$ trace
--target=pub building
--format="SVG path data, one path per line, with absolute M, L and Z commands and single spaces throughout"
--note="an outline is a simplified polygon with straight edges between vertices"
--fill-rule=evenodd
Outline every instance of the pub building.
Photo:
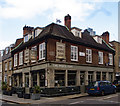
M 64 20 L 65 26 L 60 25 L 55 23 L 52 23 L 42 28 L 38 27 L 34 29 L 33 27 L 25 26 L 23 28 L 23 38 L 24 40 L 16 47 L 12 50 L 13 63 L 12 86 L 15 88 L 20 88 L 31 89 L 36 85 L 40 86 L 42 95 L 43 94 L 49 96 L 67 94 L 71 94 L 76 93 L 85 92 L 85 88 L 88 84 L 89 82 L 93 81 L 106 80 L 113 81 L 114 79 L 114 66 L 113 62 L 115 53 L 114 49 L 110 47 L 109 42 L 109 32 L 105 32 L 100 36 L 97 35 L 93 36 L 90 35 L 89 31 L 86 30 L 85 29 L 83 33 L 80 28 L 74 27 L 71 28 L 71 17 L 69 14 L 64 17 Z M 31 90 L 28 92 L 30 93 L 32 91 Z

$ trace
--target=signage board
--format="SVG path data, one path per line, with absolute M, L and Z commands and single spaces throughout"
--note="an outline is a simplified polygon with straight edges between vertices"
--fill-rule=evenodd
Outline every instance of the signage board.
M 79 52 L 79 56 L 85 56 L 85 53 L 83 52 Z
M 65 56 L 65 44 L 60 42 L 56 42 L 56 58 L 59 59 L 66 59 Z

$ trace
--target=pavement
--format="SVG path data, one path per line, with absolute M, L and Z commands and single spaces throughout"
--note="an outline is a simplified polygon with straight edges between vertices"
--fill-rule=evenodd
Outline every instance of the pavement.
M 14 94 L 11 96 L 4 95 L 0 94 L 0 98 L 1 96 L 0 100 L 7 102 L 9 102 L 17 104 L 35 104 L 48 103 L 62 100 L 74 98 L 80 97 L 78 98 L 83 97 L 84 97 L 88 95 L 87 93 L 83 93 L 81 94 L 77 94 L 64 96 L 54 97 L 41 97 L 40 100 L 35 100 L 29 99 L 19 98 L 18 99 L 17 94 Z

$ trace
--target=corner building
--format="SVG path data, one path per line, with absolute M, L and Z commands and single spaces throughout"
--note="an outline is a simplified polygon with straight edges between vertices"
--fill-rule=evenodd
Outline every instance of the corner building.
M 106 37 L 109 37 L 109 33 L 105 32 L 102 36 L 90 36 L 90 33 L 86 30 L 83 32 L 81 32 L 81 29 L 75 27 L 71 28 L 71 17 L 72 16 L 69 15 L 65 16 L 65 25 L 67 26 L 63 26 L 53 23 L 52 23 L 43 28 L 36 28 L 25 26 L 23 29 L 23 34 L 24 40 L 16 47 L 12 50 L 13 62 L 13 87 L 17 88 L 22 87 L 26 89 L 28 88 L 32 88 L 36 85 L 40 86 L 42 90 L 41 94 L 42 93 L 46 95 L 52 95 L 64 93 L 74 93 L 85 92 L 85 88 L 88 84 L 88 83 L 92 81 L 107 80 L 113 81 L 114 79 L 114 72 L 113 74 L 114 68 L 113 59 L 115 52 L 106 42 L 107 41 L 104 41 L 109 39 L 102 40 Z M 37 30 L 39 30 L 39 35 Z

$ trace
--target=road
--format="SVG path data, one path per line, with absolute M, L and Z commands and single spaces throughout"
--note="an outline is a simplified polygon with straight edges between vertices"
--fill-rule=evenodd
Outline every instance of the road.
M 85 106 L 89 106 L 89 105 L 93 106 L 93 104 L 97 104 L 97 105 L 98 106 L 99 103 L 100 104 L 105 106 L 109 105 L 107 106 L 120 106 L 120 99 L 119 101 L 120 97 L 120 93 L 116 93 L 118 94 L 112 94 L 104 96 L 90 96 L 80 97 L 68 99 L 60 101 L 51 102 L 42 104 L 44 106 L 46 104 L 57 104 L 55 105 L 60 104 L 66 105 L 64 104 L 71 105 L 75 105 L 79 104 L 79 106 L 83 106 L 81 105 Z
M 29 105 L 30 106 L 67 106 L 65 105 L 69 106 L 67 105 L 71 106 L 74 105 L 78 106 L 76 105 L 81 106 L 120 106 L 120 93 L 116 93 L 118 94 L 112 94 L 104 96 L 91 96 L 79 97 L 73 98 L 62 100 L 51 102 L 42 103 L 38 105 L 36 104 L 37 105 L 33 104 Z M 0 101 L 0 105 L 2 102 L 2 106 L 9 106 L 10 103 L 10 106 L 14 103 L 6 102 L 4 102 Z M 52 98 L 48 98 L 51 99 L 55 99 L 54 97 L 50 97 Z M 18 104 L 17 106 L 19 106 Z M 26 104 L 25 106 L 27 106 Z

